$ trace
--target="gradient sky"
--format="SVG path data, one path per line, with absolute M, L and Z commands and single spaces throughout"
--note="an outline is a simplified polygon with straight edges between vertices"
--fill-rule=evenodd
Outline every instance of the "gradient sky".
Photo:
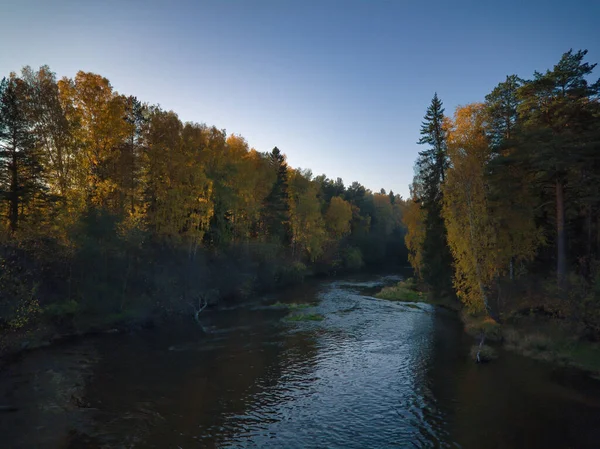
M 73 77 L 79 69 L 107 76 L 117 91 L 177 112 L 182 120 L 202 122 L 245 136 L 251 146 L 263 152 L 279 146 L 293 167 L 311 168 L 315 174 L 325 173 L 330 178 L 342 177 L 347 185 L 356 180 L 375 191 L 383 187 L 407 197 L 417 153 L 420 123 L 433 94 L 437 91 L 450 114 L 457 105 L 480 100 L 510 73 L 530 78 L 534 70 L 550 69 L 569 48 L 589 50 L 588 62 L 600 62 L 600 0 L 544 1 L 396 1 L 272 0 L 172 1 L 0 0 L 0 77 L 27 65 L 36 68 L 46 63 L 57 75 Z

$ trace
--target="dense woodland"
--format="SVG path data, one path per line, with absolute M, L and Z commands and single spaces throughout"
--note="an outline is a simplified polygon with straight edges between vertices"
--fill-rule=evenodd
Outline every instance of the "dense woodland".
M 435 295 L 456 295 L 471 311 L 480 311 L 499 321 L 523 312 L 548 316 L 571 323 L 588 338 L 600 339 L 600 82 L 591 77 L 596 64 L 586 62 L 586 51 L 568 51 L 551 70 L 535 72 L 530 80 L 510 75 L 487 95 L 484 102 L 458 107 L 452 117 L 446 116 L 440 99 L 435 95 L 423 121 L 420 143 L 426 147 L 419 155 L 404 218 L 408 230 L 406 238 L 410 261 L 423 284 Z
M 50 324 L 71 328 L 100 327 L 120 320 L 173 313 L 197 314 L 205 305 L 300 281 L 306 274 L 323 274 L 406 260 L 402 220 L 403 199 L 391 192 L 373 193 L 356 182 L 347 187 L 342 182 L 289 167 L 280 149 L 262 153 L 250 148 L 244 138 L 204 124 L 182 122 L 175 113 L 116 92 L 104 76 L 80 72 L 73 78 L 57 79 L 47 66 L 36 71 L 26 66 L 20 74 L 12 73 L 0 83 L 0 326 L 4 332 Z

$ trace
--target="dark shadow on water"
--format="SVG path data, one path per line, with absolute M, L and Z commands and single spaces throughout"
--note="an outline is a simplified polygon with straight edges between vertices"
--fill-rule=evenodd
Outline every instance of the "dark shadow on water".
M 499 359 L 489 364 L 476 364 L 469 357 L 469 347 L 474 341 L 463 333 L 461 323 L 452 313 L 439 309 L 435 317 L 433 353 L 428 370 L 428 383 L 443 413 L 448 441 L 457 442 L 463 449 L 490 448 L 506 449 L 517 448 L 597 448 L 600 440 L 600 384 L 579 374 L 570 372 L 502 350 Z
M 30 353 L 0 374 L 0 404 L 18 405 L 19 411 L 0 415 L 0 446 L 14 449 L 34 447 L 55 448 L 271 447 L 300 448 L 432 447 L 453 448 L 597 448 L 600 440 L 600 383 L 501 350 L 499 359 L 488 365 L 477 365 L 467 357 L 472 340 L 463 332 L 457 314 L 422 303 L 415 308 L 366 296 L 365 290 L 394 280 L 389 277 L 357 276 L 314 282 L 215 313 L 208 313 L 202 318 L 209 335 L 185 328 L 193 323 L 129 335 L 114 335 L 83 340 Z M 313 313 L 325 316 L 323 322 L 284 320 L 288 313 Z M 270 307 L 276 302 L 312 305 L 307 309 L 289 310 L 284 307 Z

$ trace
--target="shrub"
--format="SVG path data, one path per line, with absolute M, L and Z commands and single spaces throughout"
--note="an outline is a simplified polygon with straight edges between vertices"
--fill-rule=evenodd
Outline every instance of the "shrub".
M 344 267 L 350 271 L 354 271 L 358 270 L 363 267 L 364 263 L 362 254 L 359 248 L 351 247 L 347 247 L 343 252 L 342 258 Z
M 44 308 L 43 313 L 51 320 L 59 322 L 66 318 L 71 318 L 77 313 L 79 309 L 79 304 L 73 299 L 65 301 L 54 303 L 49 305 Z
M 296 261 L 290 264 L 283 264 L 279 272 L 278 277 L 278 282 L 282 285 L 289 285 L 298 283 L 303 282 L 305 278 L 307 273 L 307 269 L 306 265 L 298 261 Z
M 486 339 L 493 341 L 501 341 L 503 337 L 502 332 L 502 326 L 491 317 L 474 315 L 467 313 L 462 313 L 462 319 L 465 324 L 465 332 L 473 337 L 477 337 L 483 334 Z

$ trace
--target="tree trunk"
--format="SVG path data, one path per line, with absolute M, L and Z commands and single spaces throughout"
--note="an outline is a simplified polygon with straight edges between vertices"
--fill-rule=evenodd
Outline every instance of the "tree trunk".
M 19 207 L 18 177 L 18 165 L 16 145 L 15 143 L 12 150 L 12 159 L 10 167 L 11 178 L 10 197 L 10 227 L 12 232 L 16 232 L 18 227 Z
M 593 225 L 592 216 L 592 207 L 591 203 L 588 207 L 586 220 L 587 234 L 587 246 L 586 250 L 587 250 L 585 266 L 585 273 L 586 277 L 590 278 L 592 269 L 592 241 L 593 243 L 592 232 Z
M 564 186 L 561 180 L 557 180 L 556 185 L 556 201 L 557 223 L 557 284 L 560 290 L 564 290 L 566 287 L 566 273 L 567 269 L 566 258 L 566 240 L 565 217 L 564 192 Z

